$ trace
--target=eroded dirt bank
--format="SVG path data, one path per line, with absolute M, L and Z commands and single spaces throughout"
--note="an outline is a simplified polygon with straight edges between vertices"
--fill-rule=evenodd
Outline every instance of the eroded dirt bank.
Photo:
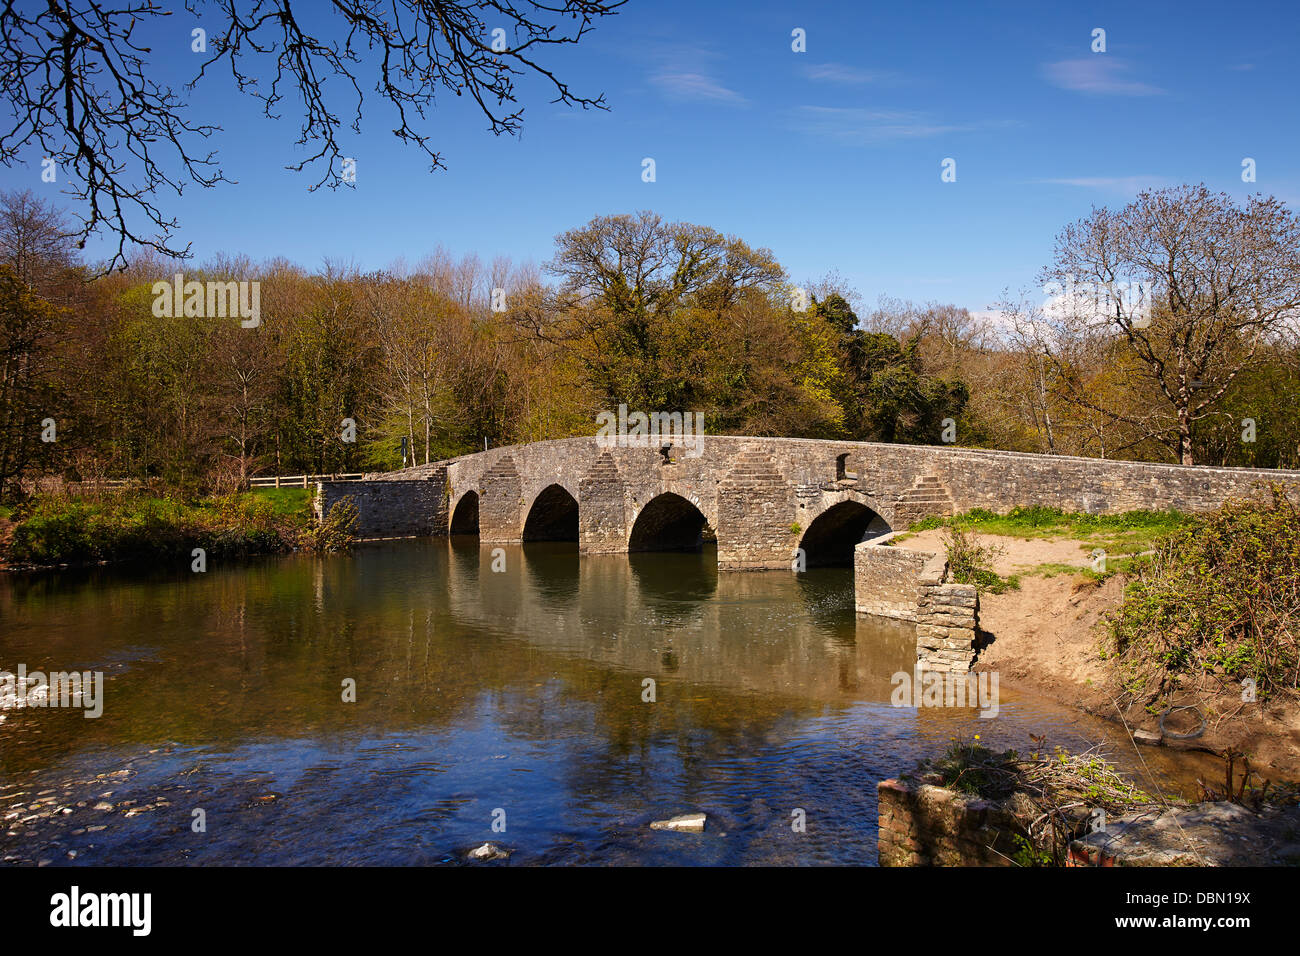
M 1194 710 L 1170 712 L 1162 734 L 1159 716 L 1136 704 L 1121 708 L 1123 675 L 1108 656 L 1104 619 L 1122 601 L 1125 576 L 1116 574 L 1099 581 L 1083 572 L 1089 563 L 1089 545 L 1070 538 L 1023 539 L 980 534 L 980 542 L 1001 550 L 993 559 L 994 569 L 1003 576 L 1018 575 L 1019 589 L 981 594 L 979 621 L 986 642 L 975 664 L 976 671 L 997 671 L 1003 684 L 1028 688 L 1101 717 L 1127 724 L 1130 730 L 1160 736 L 1165 747 L 1246 754 L 1258 776 L 1276 781 L 1300 781 L 1300 695 L 1285 692 L 1266 702 L 1244 702 L 1239 684 L 1209 680 L 1174 701 L 1174 705 L 1194 705 L 1204 717 L 1204 730 L 1197 736 L 1179 740 L 1175 734 L 1196 732 L 1201 722 Z M 942 531 L 932 530 L 907 537 L 898 546 L 936 552 L 944 551 Z

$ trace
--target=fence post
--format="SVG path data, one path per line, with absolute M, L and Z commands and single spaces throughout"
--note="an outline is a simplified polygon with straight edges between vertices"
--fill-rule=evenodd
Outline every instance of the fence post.
M 308 487 L 308 477 L 305 473 L 303 476 L 302 488 L 307 489 Z
M 280 486 L 280 477 L 278 474 L 275 478 L 275 483 L 274 487 L 278 489 Z

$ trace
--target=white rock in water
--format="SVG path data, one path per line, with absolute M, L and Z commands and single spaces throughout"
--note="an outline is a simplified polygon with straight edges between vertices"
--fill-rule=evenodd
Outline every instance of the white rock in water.
M 469 858 L 480 861 L 488 861 L 508 858 L 509 852 L 492 843 L 486 843 L 481 846 L 469 852 Z
M 691 832 L 702 832 L 705 828 L 706 814 L 702 813 L 680 815 L 663 821 L 655 821 L 650 824 L 652 829 Z

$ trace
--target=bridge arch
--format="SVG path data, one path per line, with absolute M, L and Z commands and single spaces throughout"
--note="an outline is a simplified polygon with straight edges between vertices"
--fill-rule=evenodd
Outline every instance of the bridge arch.
M 579 505 L 575 497 L 559 483 L 548 485 L 535 497 L 525 520 L 522 536 L 523 542 L 544 541 L 566 541 L 577 542 L 579 538 Z
M 475 491 L 466 491 L 455 504 L 449 524 L 449 535 L 477 535 L 479 531 L 479 494 Z
M 649 500 L 640 510 L 633 524 L 628 541 L 628 552 L 655 551 L 688 551 L 701 549 L 703 542 L 703 533 L 707 523 L 704 513 L 692 502 L 676 493 L 664 492 Z
M 875 510 L 858 500 L 848 498 L 832 505 L 817 515 L 803 534 L 799 546 L 804 552 L 807 567 L 852 567 L 854 560 L 854 547 L 868 537 L 889 532 L 889 526 Z

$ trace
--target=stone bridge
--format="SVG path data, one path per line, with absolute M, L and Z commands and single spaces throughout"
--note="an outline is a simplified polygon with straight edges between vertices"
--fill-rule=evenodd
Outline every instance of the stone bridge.
M 574 540 L 583 554 L 695 549 L 705 540 L 716 539 L 719 569 L 789 569 L 801 548 L 807 565 L 853 565 L 855 545 L 872 537 L 904 529 L 921 518 L 983 508 L 1001 512 L 1017 505 L 1041 505 L 1088 513 L 1111 513 L 1142 509 L 1207 510 L 1268 480 L 1300 487 L 1300 472 L 1153 464 L 960 448 L 798 439 L 706 436 L 696 446 L 614 447 L 595 438 L 573 438 L 498 448 L 428 465 L 369 475 L 360 483 L 322 482 L 317 509 L 326 511 L 342 496 L 357 500 L 361 537 L 449 534 L 477 535 L 482 543 Z

